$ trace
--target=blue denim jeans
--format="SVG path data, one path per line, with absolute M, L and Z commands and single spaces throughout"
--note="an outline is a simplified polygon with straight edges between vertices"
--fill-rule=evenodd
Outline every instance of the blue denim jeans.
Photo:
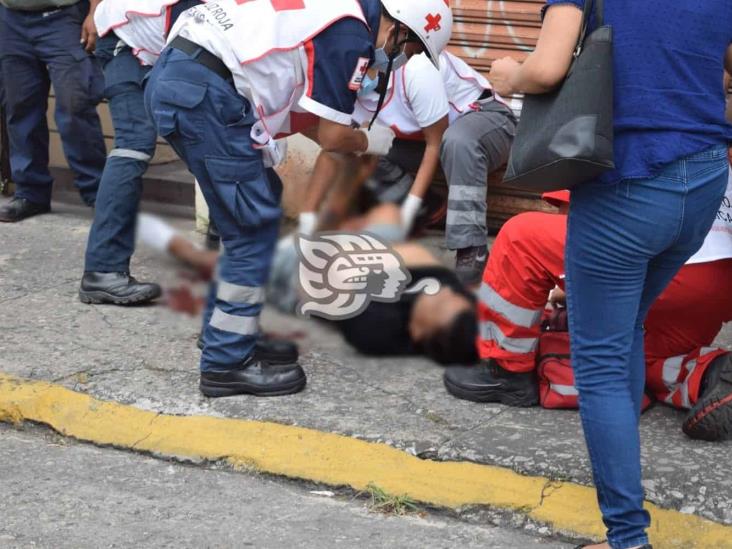
M 11 10 L 0 6 L 0 70 L 3 74 L 11 155 L 12 178 L 16 186 L 16 196 L 40 204 L 50 204 L 53 179 L 48 169 L 49 155 L 49 134 L 46 115 L 50 85 L 52 82 L 56 97 L 55 117 L 67 160 L 75 174 L 75 184 L 85 202 L 90 205 L 94 203 L 106 156 L 105 144 L 96 107 L 102 98 L 103 79 L 98 61 L 84 50 L 80 43 L 81 25 L 89 10 L 89 2 L 83 0 L 74 5 L 42 12 Z
M 259 320 L 279 227 L 282 185 L 274 170 L 264 168 L 261 152 L 254 148 L 250 133 L 255 119 L 250 102 L 238 94 L 230 80 L 225 80 L 181 51 L 169 47 L 163 53 L 150 74 L 145 91 L 145 104 L 159 134 L 167 140 L 196 177 L 207 202 L 210 216 L 221 234 L 222 252 L 219 260 L 217 284 L 213 288 L 215 298 L 203 336 L 204 347 L 200 365 L 202 371 L 237 369 L 252 352 L 259 333 Z
M 688 258 L 699 249 L 714 220 L 726 188 L 729 167 L 726 147 L 719 146 L 674 162 L 650 179 L 626 180 L 613 184 L 587 183 L 572 190 L 565 261 L 572 361 L 579 393 L 581 417 L 600 506 L 612 549 L 625 549 L 647 543 L 646 529 L 651 518 L 643 508 L 644 495 L 641 483 L 640 440 L 638 427 L 645 375 L 643 324 L 649 307 Z
M 85 258 L 85 271 L 110 272 L 128 272 L 130 259 L 134 251 L 135 227 L 142 190 L 142 178 L 155 151 L 157 134 L 144 106 L 143 80 L 150 68 L 141 65 L 129 47 L 120 44 L 113 32 L 100 39 L 95 55 L 102 61 L 105 80 L 105 95 L 109 101 L 109 107 L 115 133 L 114 149 L 109 153 L 99 186 L 93 223 L 90 231 Z

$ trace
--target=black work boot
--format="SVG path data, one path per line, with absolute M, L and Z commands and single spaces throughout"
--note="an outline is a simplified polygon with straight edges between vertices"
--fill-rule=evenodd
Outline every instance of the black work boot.
M 710 441 L 718 441 L 732 436 L 732 355 L 726 354 L 715 358 L 705 372 L 701 383 L 698 400 L 685 419 L 682 428 L 684 433 L 692 438 Z
M 501 368 L 494 360 L 487 360 L 476 366 L 463 367 L 459 366 L 447 367 L 443 377 L 445 386 L 448 392 L 461 399 L 477 402 L 496 402 L 512 406 L 527 407 L 538 404 L 539 396 L 538 384 L 534 372 L 524 373 L 513 373 Z
M 241 394 L 250 394 L 256 396 L 279 396 L 297 393 L 306 386 L 306 374 L 298 363 L 284 364 L 273 364 L 263 361 L 252 355 L 242 364 L 241 368 L 228 370 L 202 371 L 200 377 L 200 390 L 205 396 L 213 398 L 231 396 Z
M 257 359 L 260 359 L 275 365 L 296 363 L 299 358 L 299 348 L 295 342 L 286 339 L 274 338 L 262 333 L 255 345 L 254 352 Z M 199 335 L 197 342 L 197 347 L 202 351 L 204 346 L 203 339 L 203 330 Z
M 31 202 L 24 198 L 14 197 L 11 201 L 0 208 L 0 222 L 6 222 L 10 223 L 17 222 L 36 215 L 50 212 L 50 206 Z
M 149 302 L 159 297 L 162 292 L 159 285 L 152 283 L 141 283 L 125 272 L 102 273 L 98 272 L 84 272 L 78 296 L 83 303 L 95 304 L 133 305 Z
M 488 256 L 487 245 L 470 247 L 456 250 L 456 275 L 462 284 L 469 287 L 475 287 L 481 283 Z

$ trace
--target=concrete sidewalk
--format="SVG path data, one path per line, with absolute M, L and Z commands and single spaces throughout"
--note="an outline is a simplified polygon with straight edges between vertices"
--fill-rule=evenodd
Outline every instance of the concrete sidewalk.
M 354 353 L 339 336 L 324 325 L 266 312 L 263 327 L 279 333 L 301 333 L 302 363 L 310 377 L 305 392 L 288 398 L 264 399 L 241 397 L 211 401 L 201 397 L 197 390 L 198 320 L 181 317 L 161 307 L 128 308 L 94 307 L 81 304 L 76 296 L 91 213 L 84 209 L 58 204 L 55 213 L 0 228 L 0 372 L 20 377 L 52 381 L 96 397 L 159 412 L 255 419 L 300 426 L 388 444 L 422 458 L 476 462 L 507 467 L 517 472 L 590 485 L 590 470 L 576 412 L 509 408 L 498 405 L 480 405 L 453 399 L 442 388 L 442 368 L 421 359 L 368 359 Z M 642 417 L 642 436 L 647 498 L 662 507 L 732 525 L 732 442 L 711 444 L 688 440 L 680 429 L 683 414 L 658 405 Z M 142 249 L 135 259 L 132 273 L 140 279 L 175 280 L 173 268 L 153 253 Z M 494 521 L 521 525 L 521 516 L 507 517 L 499 513 L 491 516 Z M 732 344 L 730 330 L 720 336 L 720 344 Z M 193 222 L 181 226 L 191 231 Z

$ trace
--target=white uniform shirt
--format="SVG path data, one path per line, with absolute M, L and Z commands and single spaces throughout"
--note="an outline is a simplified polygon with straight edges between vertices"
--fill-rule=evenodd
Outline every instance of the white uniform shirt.
M 451 123 L 463 114 L 470 111 L 472 106 L 485 90 L 492 89 L 486 79 L 464 62 L 448 52 L 442 52 L 440 62 L 440 71 L 435 67 L 424 54 L 414 55 L 405 66 L 393 73 L 384 103 L 378 119 L 380 123 L 391 127 L 400 138 L 422 139 L 422 129 L 432 125 L 447 115 Z M 369 122 L 376 109 L 379 95 L 374 91 L 358 98 L 353 118 L 359 125 Z
M 711 229 L 706 238 L 700 250 L 686 262 L 692 264 L 705 263 L 725 259 L 732 258 L 732 173 L 730 173 L 726 193 Z

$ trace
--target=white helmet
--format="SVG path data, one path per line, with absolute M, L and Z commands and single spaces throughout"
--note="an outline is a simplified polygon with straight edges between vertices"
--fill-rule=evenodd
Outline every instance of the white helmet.
M 420 40 L 428 56 L 436 67 L 439 68 L 439 58 L 441 53 L 446 47 L 451 37 L 453 21 L 452 11 L 449 5 L 449 0 L 381 0 L 382 5 L 390 16 L 410 29 Z

